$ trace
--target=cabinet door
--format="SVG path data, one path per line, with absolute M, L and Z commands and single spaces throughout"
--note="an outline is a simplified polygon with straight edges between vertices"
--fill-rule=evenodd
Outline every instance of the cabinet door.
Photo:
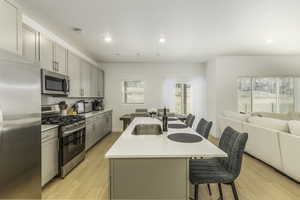
M 53 42 L 49 39 L 43 35 L 41 33 L 40 36 L 39 51 L 39 56 L 41 67 L 41 68 L 46 69 L 50 71 L 55 71 L 53 56 Z
M 67 50 L 63 47 L 56 43 L 55 42 L 54 49 L 54 59 L 56 62 L 57 68 L 57 72 L 62 74 L 67 75 Z
M 43 186 L 58 174 L 58 138 L 54 138 L 56 139 L 51 139 L 42 143 L 42 186 Z
M 86 128 L 86 145 L 85 150 L 91 149 L 90 148 L 93 144 L 93 122 L 89 120 L 87 121 Z
M 97 141 L 101 139 L 103 136 L 103 119 L 102 115 L 98 115 L 97 118 L 96 125 L 96 129 Z
M 19 7 L 15 4 L 15 2 L 8 0 L 0 0 L 0 28 L 1 26 L 0 33 L 1 37 L 0 38 L 0 48 L 19 54 L 21 54 L 21 34 L 22 30 L 21 19 L 21 15 Z
M 37 60 L 37 50 L 38 32 L 37 32 L 33 29 L 25 24 L 23 24 L 22 29 L 22 37 L 23 41 L 22 46 L 22 55 L 31 60 Z
M 98 70 L 98 96 L 100 97 L 104 97 L 104 71 L 99 69 Z
M 80 65 L 81 71 L 81 96 L 84 97 L 90 97 L 90 66 L 87 62 L 82 60 L 81 63 L 81 67 Z
M 97 81 L 98 76 L 97 72 L 97 68 L 96 68 L 92 66 L 91 66 L 90 70 L 91 74 L 90 77 L 91 75 L 90 86 L 90 95 L 91 97 L 95 97 L 99 96 L 96 94 L 98 93 L 97 90 L 98 90 Z
M 81 95 L 81 88 L 80 71 L 80 58 L 70 52 L 68 52 L 68 73 L 70 80 L 70 92 L 69 97 L 80 97 Z

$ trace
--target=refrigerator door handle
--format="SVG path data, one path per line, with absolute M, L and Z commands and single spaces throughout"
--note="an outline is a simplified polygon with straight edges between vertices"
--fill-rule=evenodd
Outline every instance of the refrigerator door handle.
M 1 106 L 0 108 L 0 151 L 1 151 L 3 143 L 3 137 L 2 133 L 3 127 L 3 113 L 1 109 Z

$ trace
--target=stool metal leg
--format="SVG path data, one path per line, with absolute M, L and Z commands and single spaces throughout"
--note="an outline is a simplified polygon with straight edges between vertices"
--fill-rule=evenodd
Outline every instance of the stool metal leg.
M 212 197 L 212 194 L 210 184 L 207 184 L 208 189 L 210 197 L 211 195 Z
M 220 198 L 218 199 L 223 200 L 223 195 L 222 188 L 220 183 L 218 183 L 218 187 L 220 196 Z
M 196 184 L 194 190 L 195 190 L 194 193 L 194 200 L 198 200 L 198 184 Z
M 235 200 L 239 200 L 239 199 L 236 189 L 234 181 L 233 183 L 232 181 L 231 185 L 233 193 Z

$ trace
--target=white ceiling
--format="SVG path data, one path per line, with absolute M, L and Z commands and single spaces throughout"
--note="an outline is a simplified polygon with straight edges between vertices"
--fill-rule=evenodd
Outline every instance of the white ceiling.
M 24 8 L 25 12 L 43 25 L 51 27 L 61 34 L 66 40 L 76 45 L 81 49 L 86 50 L 96 61 L 112 61 L 127 62 L 142 61 L 153 62 L 157 61 L 176 62 L 201 62 L 213 56 L 220 55 L 257 55 L 300 54 L 300 0 L 294 0 L 20 0 L 18 1 Z M 109 44 L 104 42 L 104 37 L 108 32 L 111 36 L 113 41 Z M 73 32 L 71 27 L 80 27 L 85 31 L 81 34 Z M 166 43 L 161 45 L 158 41 L 162 34 L 166 37 Z

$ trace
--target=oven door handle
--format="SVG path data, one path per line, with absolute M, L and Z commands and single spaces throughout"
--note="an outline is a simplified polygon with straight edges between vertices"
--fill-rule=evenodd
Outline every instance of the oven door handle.
M 84 129 L 85 127 L 82 126 L 80 127 L 69 131 L 63 132 L 62 137 L 68 136 L 69 135 L 80 130 Z

